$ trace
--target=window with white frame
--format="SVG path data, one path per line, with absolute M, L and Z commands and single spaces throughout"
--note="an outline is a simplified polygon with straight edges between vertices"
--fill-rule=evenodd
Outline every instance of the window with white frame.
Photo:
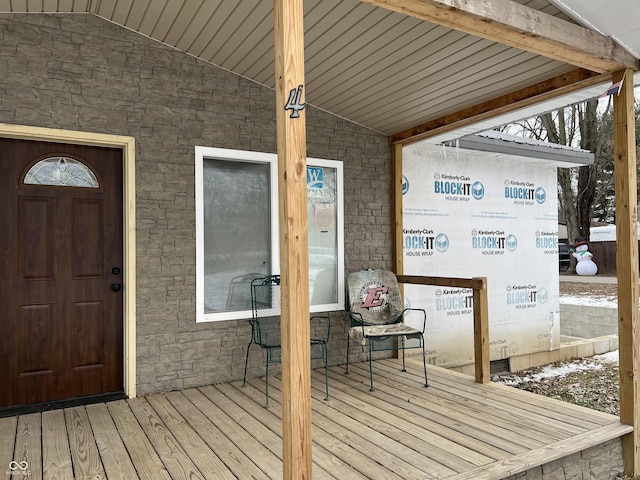
M 279 274 L 279 254 L 277 154 L 202 147 L 196 147 L 195 156 L 196 190 L 196 297 L 198 322 L 247 318 L 251 316 L 250 283 L 254 278 Z M 309 280 L 310 308 L 313 313 L 344 309 L 343 182 L 342 163 L 337 161 L 307 158 Z

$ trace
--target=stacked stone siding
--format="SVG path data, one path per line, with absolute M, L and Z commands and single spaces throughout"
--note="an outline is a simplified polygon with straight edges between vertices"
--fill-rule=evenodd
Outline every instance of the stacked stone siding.
M 195 251 L 194 149 L 196 145 L 276 153 L 275 91 L 90 14 L 0 14 L 0 123 L 130 136 L 136 138 L 137 386 L 139 394 L 171 390 L 241 378 L 250 329 L 244 320 L 196 324 L 195 290 L 196 278 Z M 343 161 L 345 186 L 345 247 L 347 272 L 363 268 L 390 268 L 392 252 L 390 176 L 391 155 L 387 137 L 309 106 L 306 111 L 308 156 Z M 343 313 L 332 313 L 331 363 L 344 362 L 346 322 Z M 252 375 L 262 374 L 260 361 L 253 363 Z M 314 92 L 306 92 L 311 102 Z
M 505 478 L 504 480 L 615 480 L 624 469 L 622 454 L 622 441 L 618 438 L 562 458 Z

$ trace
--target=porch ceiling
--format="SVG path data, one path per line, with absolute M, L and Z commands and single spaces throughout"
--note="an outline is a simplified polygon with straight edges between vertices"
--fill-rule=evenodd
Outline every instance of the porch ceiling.
M 356 0 L 304 0 L 306 102 L 389 136 L 403 134 L 398 140 L 420 136 L 421 130 L 410 131 L 417 126 L 438 122 L 454 114 L 482 104 L 489 106 L 498 98 L 507 105 L 517 104 L 521 97 L 536 98 L 540 93 L 532 86 L 556 92 L 568 85 L 609 81 L 609 75 L 599 76 L 584 66 L 584 60 L 577 60 L 571 64 L 561 60 L 567 53 L 550 53 L 543 55 L 480 37 L 373 5 L 402 7 L 403 11 L 439 2 L 428 0 L 379 1 L 363 2 Z M 273 6 L 272 1 L 254 0 L 0 0 L 0 12 L 59 12 L 92 13 L 274 89 Z M 543 14 L 543 19 L 560 19 L 563 27 L 572 27 L 578 24 L 547 0 L 519 0 L 508 4 L 521 4 Z M 456 8 L 442 9 L 444 17 L 456 17 Z M 514 36 L 537 37 L 531 32 L 520 35 L 516 29 L 508 29 Z M 597 41 L 612 41 L 604 35 L 597 34 Z M 471 12 L 468 23 L 483 12 Z M 501 31 L 492 27 L 489 39 Z M 607 67 L 599 65 L 595 70 L 606 73 Z M 604 4 L 604 0 L 591 0 L 592 4 Z M 527 18 L 524 23 L 536 22 L 536 18 Z M 561 87 L 549 86 L 553 81 Z

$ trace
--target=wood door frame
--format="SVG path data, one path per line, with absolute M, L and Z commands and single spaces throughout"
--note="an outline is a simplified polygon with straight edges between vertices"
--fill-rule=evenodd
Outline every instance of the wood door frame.
M 116 148 L 122 148 L 123 158 L 123 257 L 125 267 L 124 284 L 123 330 L 124 342 L 124 356 L 123 360 L 124 370 L 124 392 L 130 398 L 136 397 L 136 261 L 135 184 L 135 138 L 126 136 L 104 134 L 19 125 L 0 124 L 0 137 L 27 140 L 65 143 Z

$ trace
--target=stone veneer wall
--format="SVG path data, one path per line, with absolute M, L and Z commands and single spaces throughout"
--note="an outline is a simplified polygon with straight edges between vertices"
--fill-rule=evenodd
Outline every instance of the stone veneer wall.
M 201 324 L 195 322 L 195 258 L 194 147 L 198 145 L 276 153 L 275 91 L 89 14 L 0 14 L 0 123 L 5 123 L 130 136 L 136 138 L 137 306 L 137 385 L 139 394 L 171 390 L 241 378 L 250 329 L 245 321 L 229 321 Z M 308 156 L 344 161 L 346 273 L 363 268 L 392 268 L 392 252 L 390 180 L 392 155 L 386 137 L 309 106 L 306 111 Z M 343 363 L 347 329 L 343 313 L 332 313 L 331 364 Z M 258 361 L 253 375 L 263 374 Z
M 504 480 L 614 480 L 624 469 L 622 454 L 622 444 L 620 438 L 610 441 L 563 458 L 505 478 Z

